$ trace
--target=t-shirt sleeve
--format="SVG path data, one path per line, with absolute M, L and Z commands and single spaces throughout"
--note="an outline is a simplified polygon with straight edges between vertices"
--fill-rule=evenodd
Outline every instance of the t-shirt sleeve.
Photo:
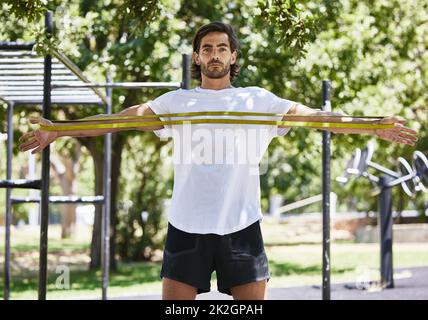
M 282 98 L 279 97 L 272 93 L 271 92 L 271 96 L 272 100 L 269 109 L 269 113 L 287 114 L 291 107 L 296 104 L 296 102 Z M 290 129 L 291 128 L 283 128 L 276 126 L 272 126 L 271 135 L 272 138 L 286 135 Z M 272 117 L 276 119 L 275 120 L 279 121 L 283 120 L 281 116 L 277 116 L 279 117 Z
M 171 113 L 170 108 L 170 102 L 172 97 L 172 92 L 168 92 L 153 100 L 149 101 L 146 103 L 155 114 L 166 114 Z M 171 126 L 164 126 L 164 128 L 162 129 L 152 131 L 160 138 L 168 138 L 172 137 L 171 128 Z M 159 118 L 163 121 L 165 121 L 169 120 L 169 118 L 161 117 Z

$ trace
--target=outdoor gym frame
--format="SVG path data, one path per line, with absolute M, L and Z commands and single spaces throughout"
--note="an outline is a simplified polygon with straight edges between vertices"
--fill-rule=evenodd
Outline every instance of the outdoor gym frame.
M 394 288 L 393 267 L 393 226 L 392 203 L 392 187 L 396 186 L 400 184 L 407 195 L 412 198 L 418 191 L 428 192 L 428 160 L 422 152 L 418 151 L 414 151 L 413 156 L 413 167 L 404 158 L 399 157 L 397 161 L 397 172 L 389 169 L 379 164 L 371 161 L 376 147 L 370 141 L 363 150 L 356 148 L 345 170 L 344 176 L 335 179 L 343 185 L 349 182 L 351 177 L 366 177 L 375 187 L 375 195 L 379 195 L 378 202 L 378 221 L 380 236 L 380 288 Z M 369 167 L 383 174 L 379 178 L 368 171 Z
M 47 282 L 48 227 L 49 217 L 49 203 L 99 203 L 103 205 L 102 216 L 102 244 L 101 248 L 102 282 L 102 299 L 106 300 L 107 296 L 110 250 L 110 230 L 111 154 L 112 144 L 111 133 L 105 135 L 104 144 L 104 178 L 103 195 L 86 197 L 66 196 L 49 196 L 50 166 L 50 146 L 46 147 L 42 153 L 42 161 L 41 179 L 33 180 L 12 180 L 13 116 L 13 108 L 18 105 L 37 105 L 42 104 L 42 116 L 47 119 L 51 119 L 51 104 L 75 105 L 92 104 L 105 105 L 107 115 L 112 113 L 112 92 L 113 88 L 130 89 L 153 88 L 157 89 L 166 88 L 183 88 L 188 89 L 190 85 L 190 55 L 183 53 L 182 70 L 182 82 L 161 82 L 111 83 L 108 77 L 106 83 L 90 83 L 80 70 L 65 56 L 55 51 L 41 59 L 34 58 L 34 53 L 22 52 L 32 50 L 35 43 L 0 42 L 0 49 L 0 63 L 4 63 L 3 74 L 12 76 L 0 77 L 0 99 L 8 104 L 7 121 L 7 141 L 6 180 L 0 180 L 0 188 L 6 188 L 5 250 L 4 281 L 4 299 L 8 300 L 10 296 L 11 262 L 10 233 L 12 218 L 12 204 L 33 202 L 40 203 L 40 236 L 39 261 L 38 300 L 46 300 Z M 11 198 L 11 192 L 13 188 L 19 188 L 40 189 L 41 197 Z M 52 12 L 48 11 L 45 15 L 45 28 L 48 38 L 52 35 L 54 27 Z M 101 93 L 97 88 L 106 88 L 106 97 Z M 39 71 L 36 63 L 44 62 Z M 53 69 L 52 63 L 53 56 L 55 60 Z M 38 85 L 37 80 L 43 81 Z M 66 88 L 66 92 L 59 90 Z

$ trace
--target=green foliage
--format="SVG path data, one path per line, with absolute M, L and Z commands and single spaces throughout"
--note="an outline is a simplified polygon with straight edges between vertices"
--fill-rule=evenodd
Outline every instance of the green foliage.
M 141 0 L 137 1 L 133 0 L 126 0 L 119 8 L 118 15 L 126 16 L 129 20 L 129 24 L 130 28 L 132 34 L 137 36 L 139 35 L 143 35 L 145 29 L 152 23 L 159 18 L 161 10 L 161 2 L 157 0 Z
M 119 217 L 119 224 L 117 229 L 118 251 L 123 260 L 148 260 L 153 256 L 154 250 L 163 248 L 164 228 L 166 224 L 163 214 L 163 200 L 171 196 L 172 170 L 171 164 L 164 160 L 172 145 L 168 144 L 162 147 L 166 143 L 157 140 L 154 144 L 150 144 L 151 136 L 147 134 L 142 134 L 129 139 L 129 144 L 124 148 L 123 156 L 121 189 L 120 194 L 122 198 L 129 199 L 121 206 Z M 134 170 L 126 170 L 130 167 Z M 141 146 L 139 149 L 134 146 Z
M 302 56 L 306 51 L 305 46 L 309 43 L 314 41 L 316 37 L 318 17 L 313 16 L 309 10 L 305 10 L 305 7 L 302 1 L 288 0 L 276 0 L 268 1 L 258 0 L 258 7 L 260 11 L 259 17 L 265 22 L 274 29 L 274 34 L 276 38 L 276 42 L 284 46 L 287 50 L 291 51 L 296 58 Z
M 60 45 L 60 42 L 54 35 L 46 33 L 46 29 L 43 27 L 39 26 L 35 26 L 33 33 L 33 34 L 35 40 L 35 44 L 33 48 L 34 51 L 41 56 L 45 56 L 51 54 L 53 50 L 54 51 L 58 49 Z
M 46 10 L 46 6 L 48 2 L 47 0 L 6 0 L 2 1 L 7 5 L 7 10 L 18 18 L 21 19 L 28 19 L 29 22 L 33 22 L 41 18 L 41 17 Z

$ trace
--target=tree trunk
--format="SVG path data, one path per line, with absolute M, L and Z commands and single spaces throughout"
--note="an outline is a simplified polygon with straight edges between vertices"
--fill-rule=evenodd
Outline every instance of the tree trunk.
M 117 232 L 116 227 L 118 222 L 117 215 L 118 191 L 119 186 L 120 172 L 122 156 L 122 151 L 125 144 L 126 139 L 123 135 L 119 135 L 115 134 L 113 137 L 112 159 L 111 186 L 111 227 L 110 250 L 110 265 L 112 270 L 116 270 L 116 261 L 115 257 L 116 253 L 116 236 Z
M 117 267 L 115 257 L 116 248 L 115 243 L 116 235 L 117 213 L 117 205 L 119 181 L 122 150 L 126 139 L 121 135 L 113 134 L 112 139 L 112 166 L 111 189 L 111 196 L 110 200 L 111 206 L 110 243 L 110 266 L 111 270 L 116 270 Z M 95 208 L 94 224 L 93 228 L 90 255 L 91 261 L 89 266 L 90 270 L 98 270 L 101 266 L 101 245 L 102 241 L 101 236 L 102 227 L 101 223 L 102 215 L 102 205 L 96 205 Z M 86 146 L 93 158 L 95 175 L 95 195 L 102 195 L 104 182 L 103 177 L 104 166 L 103 151 L 98 150 L 96 140 L 92 138 L 79 138 L 82 144 Z
M 76 186 L 75 177 L 79 167 L 80 145 L 76 145 L 73 154 L 70 156 L 58 158 L 57 153 L 52 153 L 51 161 L 51 165 L 53 172 L 59 180 L 62 190 L 62 194 L 67 196 L 76 194 Z M 61 219 L 61 237 L 62 239 L 71 237 L 74 233 L 76 218 L 76 204 L 66 204 L 62 206 L 63 208 Z
M 102 226 L 101 224 L 103 204 L 96 204 L 95 207 L 94 222 L 92 234 L 91 249 L 90 255 L 91 259 L 90 266 L 90 270 L 95 270 L 100 268 L 101 262 L 101 240 Z M 103 154 L 97 150 L 95 141 L 89 144 L 88 149 L 91 154 L 93 158 L 94 167 L 95 175 L 95 186 L 94 195 L 103 195 L 103 173 L 104 167 L 103 158 Z

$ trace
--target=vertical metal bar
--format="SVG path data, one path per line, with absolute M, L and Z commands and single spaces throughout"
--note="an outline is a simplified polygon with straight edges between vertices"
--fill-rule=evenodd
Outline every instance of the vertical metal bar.
M 4 269 L 5 267 L 4 276 L 4 300 L 9 300 L 11 272 L 10 265 L 11 258 L 10 237 L 10 229 L 12 221 L 11 188 L 6 188 L 6 206 L 5 229 L 5 260 Z M 13 143 L 13 112 L 14 104 L 9 102 L 7 112 L 7 151 L 6 174 L 6 179 L 11 181 L 12 175 L 12 165 Z
M 381 285 L 385 288 L 394 288 L 393 271 L 393 256 L 392 252 L 393 236 L 392 202 L 392 189 L 389 185 L 393 178 L 385 175 L 380 177 L 379 181 L 379 185 L 381 189 L 381 193 L 379 199 L 379 222 L 380 234 L 381 256 Z
M 190 74 L 190 66 L 191 64 L 190 59 L 190 55 L 188 54 L 183 54 L 182 57 L 182 69 L 183 67 L 182 74 L 182 88 L 185 89 L 189 89 L 190 87 L 190 83 L 191 79 Z
M 102 272 L 102 300 L 107 300 L 107 295 L 108 281 L 110 262 L 110 223 L 111 205 L 110 201 L 111 195 L 111 160 L 112 138 L 112 134 L 108 133 L 105 137 L 104 144 L 104 188 L 103 192 L 104 196 L 102 222 L 102 246 L 101 250 Z M 106 108 L 106 114 L 112 114 L 112 88 L 106 88 L 106 93 L 108 101 Z M 110 75 L 107 78 L 107 83 L 111 82 Z
M 322 183 L 323 205 L 323 234 L 322 257 L 323 264 L 322 269 L 322 300 L 330 300 L 331 296 L 330 295 L 330 132 L 323 131 L 322 166 Z M 322 111 L 331 111 L 331 82 L 328 80 L 322 80 Z
M 50 165 L 50 146 L 48 146 L 43 150 L 42 157 L 41 188 L 40 213 L 41 220 L 40 229 L 39 265 L 38 300 L 46 300 L 47 274 L 48 235 L 49 211 L 49 187 Z M 46 55 L 44 59 L 44 72 L 43 111 L 42 113 L 44 118 L 49 119 L 51 118 L 51 83 L 52 61 L 51 55 Z M 45 12 L 45 24 L 47 36 L 51 35 L 53 31 L 53 22 L 52 11 Z

